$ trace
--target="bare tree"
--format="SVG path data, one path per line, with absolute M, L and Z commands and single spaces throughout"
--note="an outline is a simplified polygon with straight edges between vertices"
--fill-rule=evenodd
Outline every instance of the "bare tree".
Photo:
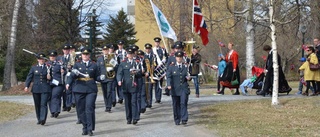
M 15 74 L 14 65 L 14 53 L 16 41 L 16 34 L 18 22 L 18 14 L 20 6 L 20 0 L 16 0 L 14 5 L 12 21 L 10 38 L 7 50 L 5 67 L 3 81 L 3 85 L 2 90 L 6 90 L 10 88 L 11 86 L 16 85 L 17 85 L 17 82 Z M 15 82 L 16 83 L 11 83 L 11 82 Z

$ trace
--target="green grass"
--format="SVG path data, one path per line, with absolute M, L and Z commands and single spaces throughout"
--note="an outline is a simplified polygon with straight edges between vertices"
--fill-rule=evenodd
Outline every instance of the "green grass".
M 281 105 L 277 107 L 271 106 L 271 100 L 269 99 L 260 100 L 242 101 L 223 103 L 202 108 L 201 109 L 201 115 L 199 119 L 198 118 L 198 123 L 204 125 L 208 128 L 212 130 L 217 131 L 218 135 L 223 137 L 240 136 L 244 136 L 248 137 L 255 136 L 277 136 L 281 137 L 304 136 L 320 136 L 320 129 L 319 131 L 320 123 L 320 97 L 303 97 L 305 98 L 300 98 L 280 99 Z

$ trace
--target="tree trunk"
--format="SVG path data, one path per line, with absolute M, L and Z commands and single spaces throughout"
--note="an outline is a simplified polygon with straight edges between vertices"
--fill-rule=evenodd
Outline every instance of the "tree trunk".
M 11 82 L 11 87 L 16 86 L 18 83 L 15 70 L 15 65 L 16 64 L 12 63 L 11 74 L 11 80 L 10 84 Z M 13 62 L 15 62 L 14 60 Z
M 311 15 L 313 23 L 312 26 L 313 26 L 312 30 L 316 30 L 317 31 L 313 31 L 313 38 L 319 38 L 320 34 L 320 32 L 317 30 L 320 30 L 320 12 L 319 8 L 320 4 L 320 0 L 312 0 L 310 5 L 311 5 Z
M 246 20 L 245 19 L 246 27 L 246 77 L 248 78 L 252 77 L 252 75 L 251 70 L 254 65 L 255 60 L 254 57 L 254 34 L 253 17 L 253 4 L 252 0 L 250 0 L 246 2 L 246 9 L 248 9 L 248 12 L 245 13 L 245 16 Z
M 6 55 L 6 61 L 4 70 L 3 85 L 2 90 L 6 90 L 10 88 L 12 84 L 13 85 L 16 85 L 17 83 L 11 83 L 11 81 L 14 82 L 14 81 L 17 82 L 16 77 L 12 77 L 10 76 L 15 76 L 11 74 L 16 72 L 13 71 L 12 73 L 12 70 L 14 66 L 14 55 L 16 39 L 17 23 L 18 23 L 17 18 L 18 20 L 18 13 L 20 5 L 20 0 L 16 0 L 15 3 L 13 11 L 12 24 L 11 29 L 9 42 Z
M 269 13 L 270 22 L 271 34 L 271 43 L 273 52 L 272 58 L 273 56 L 273 68 L 274 72 L 273 83 L 272 103 L 272 105 L 277 105 L 279 104 L 278 97 L 278 83 L 279 69 L 277 52 L 276 37 L 276 29 L 274 19 L 274 13 L 273 4 L 273 0 L 270 0 Z

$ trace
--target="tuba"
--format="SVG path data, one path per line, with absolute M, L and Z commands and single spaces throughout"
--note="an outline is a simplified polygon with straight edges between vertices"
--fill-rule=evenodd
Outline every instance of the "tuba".
M 115 78 L 115 67 L 117 64 L 117 62 L 115 58 L 115 54 L 113 53 L 109 53 L 111 54 L 108 54 L 104 61 L 105 61 L 106 77 L 112 79 L 110 78 Z

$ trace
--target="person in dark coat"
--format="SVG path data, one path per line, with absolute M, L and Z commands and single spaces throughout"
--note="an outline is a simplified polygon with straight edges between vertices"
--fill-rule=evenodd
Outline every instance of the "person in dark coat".
M 194 84 L 196 92 L 196 97 L 199 98 L 199 82 L 198 75 L 200 72 L 200 68 L 201 56 L 198 52 L 199 46 L 195 46 L 197 45 L 193 46 L 193 49 L 191 57 L 190 74 L 192 77 Z
M 182 63 L 184 53 L 180 51 L 175 53 L 176 59 L 176 64 L 174 65 L 169 66 L 169 67 L 166 73 L 168 89 L 171 90 L 172 102 L 173 109 L 174 121 L 176 125 L 180 125 L 181 121 L 183 125 L 187 124 L 188 118 L 188 113 L 187 109 L 188 105 L 188 100 L 190 92 L 188 88 L 189 85 L 188 85 L 187 81 L 191 79 L 187 66 Z
M 156 67 L 161 67 L 165 66 L 167 61 L 168 55 L 168 53 L 166 49 L 160 46 L 161 38 L 157 37 L 154 38 L 155 43 L 155 47 L 153 47 L 152 51 L 153 53 L 156 57 L 157 64 L 158 66 Z M 160 86 L 162 86 L 164 77 L 161 78 L 160 77 L 158 81 L 157 79 L 155 85 L 154 83 L 155 91 L 155 99 L 156 99 L 155 103 L 161 103 L 162 94 L 162 90 Z M 164 66 L 161 66 L 162 65 Z
M 73 67 L 71 75 L 66 84 L 66 89 L 68 90 L 73 81 L 74 82 L 75 82 L 72 88 L 72 92 L 74 92 L 76 103 L 76 108 L 81 122 L 83 126 L 82 131 L 82 135 L 88 135 L 92 136 L 95 129 L 95 103 L 97 96 L 98 89 L 97 86 L 96 81 L 100 81 L 104 80 L 106 76 L 104 75 L 100 75 L 98 68 L 96 64 L 90 60 L 90 56 L 91 50 L 87 48 L 83 48 L 81 52 L 82 54 L 82 61 L 80 62 L 76 62 L 74 66 Z
M 48 106 L 47 108 L 49 98 L 51 93 L 50 81 L 50 76 L 48 72 L 49 67 L 45 64 L 45 56 L 43 53 L 39 53 L 37 56 L 38 65 L 32 66 L 28 74 L 25 82 L 25 86 L 24 91 L 26 91 L 27 92 L 30 86 L 31 82 L 33 82 L 33 85 L 31 91 L 33 96 L 35 109 L 36 111 L 36 116 L 38 121 L 37 124 L 45 125 L 48 111 Z
M 49 57 L 50 61 L 49 60 L 48 67 L 50 64 L 50 76 L 51 78 L 50 83 L 52 90 L 51 97 L 49 105 L 50 110 L 51 114 L 51 117 L 57 118 L 59 115 L 61 111 L 61 99 L 64 88 L 63 81 L 62 77 L 66 71 L 63 69 L 62 64 L 63 63 L 58 62 L 57 58 L 56 60 L 57 52 L 53 50 L 49 53 Z
M 273 58 L 272 49 L 269 45 L 265 45 L 262 49 L 268 53 L 268 56 L 266 61 L 265 70 L 265 79 L 263 85 L 263 87 L 260 92 L 256 93 L 259 95 L 266 96 L 264 95 L 272 93 L 269 91 L 272 89 L 273 85 L 274 74 L 273 65 Z M 292 90 L 290 86 L 289 86 L 282 69 L 281 60 L 281 58 L 279 54 L 277 55 L 278 61 L 279 71 L 279 75 L 278 79 L 279 83 L 279 93 L 284 92 L 286 92 L 288 95 L 291 90 Z
M 124 94 L 126 115 L 127 124 L 137 124 L 138 120 L 139 120 L 137 102 L 137 78 L 135 77 L 141 77 L 141 70 L 138 69 L 140 64 L 133 59 L 134 50 L 130 48 L 128 48 L 127 52 L 127 56 L 128 58 L 122 61 L 118 67 L 117 76 L 118 85 L 121 86 Z
M 111 112 L 112 105 L 113 101 L 112 98 L 112 94 L 114 90 L 114 83 L 116 74 L 115 69 L 117 62 L 116 57 L 114 53 L 110 53 L 109 55 L 109 48 L 110 48 L 112 44 L 107 44 L 109 45 L 105 45 L 102 47 L 103 51 L 103 55 L 97 58 L 97 64 L 99 71 L 99 73 L 102 75 L 106 75 L 107 77 L 105 80 L 101 81 L 101 86 L 103 93 L 104 100 L 105 106 L 105 112 Z M 114 102 L 115 104 L 115 101 Z
M 151 69 L 146 71 L 151 71 L 152 68 L 153 70 L 154 71 L 157 65 L 156 60 L 156 55 L 152 53 L 152 45 L 150 43 L 146 43 L 145 46 L 145 52 L 144 59 L 149 61 L 150 68 Z M 148 87 L 148 91 L 147 91 L 146 96 L 147 102 L 146 100 L 147 106 L 145 107 L 150 108 L 152 107 L 153 93 L 153 89 L 154 83 L 151 83 L 151 78 L 153 78 L 154 74 L 155 73 L 151 74 L 150 72 L 146 74 L 147 78 L 149 75 L 149 77 L 146 82 L 149 82 L 147 83 L 146 83 Z M 156 84 L 155 86 L 157 86 Z

